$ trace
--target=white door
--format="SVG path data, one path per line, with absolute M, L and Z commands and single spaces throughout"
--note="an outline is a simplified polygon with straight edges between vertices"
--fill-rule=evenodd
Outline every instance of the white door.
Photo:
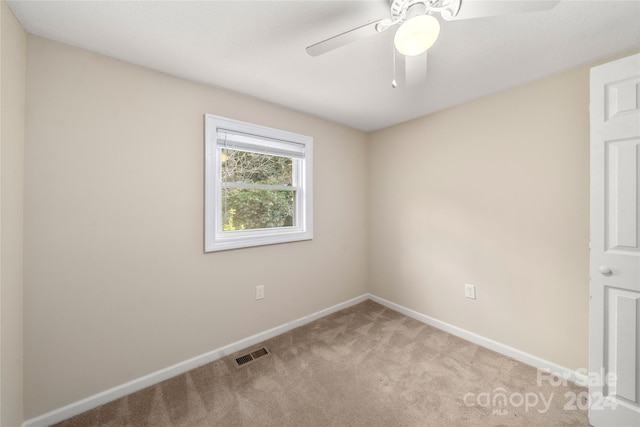
M 592 68 L 590 88 L 591 146 L 591 194 L 590 307 L 590 399 L 589 420 L 593 426 L 640 426 L 640 186 L 640 54 Z

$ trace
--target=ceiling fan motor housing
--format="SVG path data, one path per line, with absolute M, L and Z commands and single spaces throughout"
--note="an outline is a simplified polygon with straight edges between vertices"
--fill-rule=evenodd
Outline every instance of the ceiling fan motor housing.
M 390 12 L 394 20 L 398 19 L 405 20 L 417 15 L 426 13 L 427 6 L 424 0 L 393 0 L 391 4 Z M 411 9 L 410 15 L 408 14 Z
M 412 18 L 417 16 L 424 15 L 427 13 L 427 8 L 425 4 L 421 2 L 416 2 L 418 3 L 411 4 L 407 9 L 405 12 L 404 16 L 404 20 L 408 20 Z
M 404 21 L 416 16 L 423 14 L 427 14 L 440 13 L 447 19 L 453 18 L 457 15 L 461 5 L 461 0 L 393 0 L 391 3 L 390 11 L 393 21 Z

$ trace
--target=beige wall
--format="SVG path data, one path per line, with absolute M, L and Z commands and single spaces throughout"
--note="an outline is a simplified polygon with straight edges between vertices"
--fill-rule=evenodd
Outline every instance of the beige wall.
M 445 322 L 572 369 L 588 367 L 589 240 L 589 67 L 583 67 L 400 125 L 373 133 L 370 137 L 371 239 L 371 293 Z M 477 285 L 477 301 L 464 298 L 464 283 Z
M 28 36 L 27 121 L 25 188 L 25 414 L 28 419 L 101 391 L 366 293 L 367 277 L 367 210 L 366 134 L 236 94 L 185 81 L 37 37 Z M 210 113 L 312 136 L 314 140 L 315 237 L 313 241 L 203 254 L 203 113 Z M 265 285 L 266 299 L 255 302 L 255 285 Z
M 11 427 L 21 425 L 23 418 L 23 189 L 25 125 L 26 34 L 4 1 L 0 1 L 0 100 L 0 242 L 0 426 Z

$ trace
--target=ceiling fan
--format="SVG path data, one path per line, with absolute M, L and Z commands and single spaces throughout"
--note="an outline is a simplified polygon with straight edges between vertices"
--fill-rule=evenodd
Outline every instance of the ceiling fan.
M 378 20 L 337 35 L 307 47 L 306 52 L 312 56 L 318 56 L 358 40 L 387 30 L 399 24 L 394 37 L 394 62 L 399 53 L 400 60 L 406 57 L 416 57 L 425 53 L 436 41 L 440 32 L 440 22 L 433 16 L 439 13 L 444 20 L 449 21 L 546 10 L 555 7 L 560 0 L 458 0 L 392 0 L 390 6 L 390 17 Z M 395 77 L 392 86 L 396 88 Z

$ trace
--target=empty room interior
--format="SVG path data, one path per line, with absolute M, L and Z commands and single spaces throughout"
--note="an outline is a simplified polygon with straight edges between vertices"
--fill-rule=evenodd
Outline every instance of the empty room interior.
M 248 425 L 252 419 L 266 425 L 514 425 L 524 420 L 542 425 L 590 425 L 583 399 L 589 393 L 594 349 L 590 335 L 590 255 L 593 169 L 591 163 L 590 75 L 592 68 L 636 55 L 640 50 L 640 2 L 565 0 L 515 13 L 466 19 L 474 0 L 392 1 L 39 2 L 2 0 L 0 43 L 1 144 L 0 421 L 2 427 L 51 425 L 110 404 L 114 415 L 85 425 L 118 425 L 118 410 L 134 410 L 133 399 L 113 407 L 133 392 L 149 401 L 144 423 L 128 418 L 126 425 Z M 248 194 L 286 195 L 288 215 L 279 225 L 239 226 L 243 199 L 229 211 L 225 200 Z M 226 182 L 232 158 L 288 158 L 290 184 Z M 439 35 L 427 53 L 400 55 L 397 36 L 418 10 L 438 24 Z M 205 384 L 224 398 L 184 393 L 185 413 L 167 400 L 178 375 L 201 392 Z M 630 352 L 635 398 L 618 397 L 631 413 L 640 407 L 639 354 Z M 362 26 L 373 33 L 334 47 L 332 37 Z M 263 347 L 268 352 L 244 366 L 230 367 L 237 357 Z M 507 397 L 503 406 L 483 404 L 500 386 Z M 272 137 L 245 136 L 247 128 L 299 142 L 274 142 Z M 624 117 L 640 117 L 640 88 L 635 103 Z M 625 332 L 640 350 L 639 326 Z M 544 399 L 553 396 L 554 413 L 545 418 Z M 524 407 L 526 397 L 542 398 L 535 408 Z M 166 406 L 154 423 L 151 418 L 160 401 Z M 193 369 L 210 376 L 196 381 Z M 281 208 L 273 198 L 268 213 Z M 279 404 L 264 402 L 272 394 Z

